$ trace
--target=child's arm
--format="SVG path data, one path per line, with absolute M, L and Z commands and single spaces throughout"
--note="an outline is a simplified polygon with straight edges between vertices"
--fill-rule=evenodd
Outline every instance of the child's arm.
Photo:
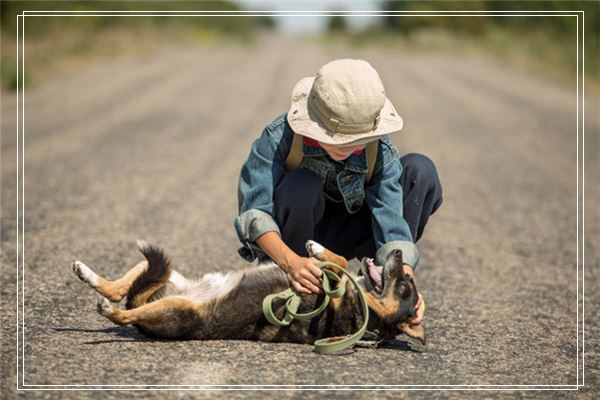
M 402 166 L 398 157 L 393 154 L 391 150 L 384 153 L 384 149 L 387 144 L 382 141 L 380 145 L 379 155 L 384 159 L 378 158 L 375 171 L 372 179 L 366 187 L 366 201 L 372 215 L 372 223 L 373 237 L 377 252 L 375 256 L 378 265 L 383 265 L 389 253 L 396 249 L 402 250 L 404 262 L 415 269 L 419 258 L 419 253 L 414 241 L 408 224 L 403 216 L 403 189 L 400 183 L 400 179 L 402 172 Z
M 244 246 L 238 252 L 249 262 L 253 261 L 260 254 L 255 240 L 265 233 L 270 231 L 279 233 L 279 228 L 273 217 L 274 213 L 273 193 L 274 188 L 285 172 L 284 162 L 285 154 L 285 146 L 282 126 L 274 123 L 267 126 L 259 137 L 253 143 L 248 158 L 242 167 L 238 183 L 238 200 L 239 214 L 234 221 L 234 226 L 239 239 Z

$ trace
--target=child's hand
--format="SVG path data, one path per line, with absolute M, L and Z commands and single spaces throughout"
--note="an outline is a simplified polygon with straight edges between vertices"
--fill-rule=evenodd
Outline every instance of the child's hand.
M 409 321 L 411 325 L 416 325 L 420 324 L 423 320 L 424 318 L 425 306 L 423 297 L 420 292 L 419 294 L 418 292 L 418 301 L 416 307 L 416 317 Z
M 316 294 L 321 293 L 320 283 L 320 279 L 322 272 L 317 266 L 318 260 L 314 258 L 297 257 L 290 263 L 282 269 L 286 272 L 292 288 L 298 292 L 307 294 L 314 293 Z
M 416 317 L 415 317 L 409 321 L 411 325 L 417 325 L 422 322 L 424 318 L 425 306 L 424 299 L 420 292 L 418 292 L 418 299 L 417 303 L 415 307 L 416 313 Z M 413 268 L 407 264 L 403 264 L 403 272 L 408 275 L 410 275 L 416 284 L 416 280 L 413 272 Z

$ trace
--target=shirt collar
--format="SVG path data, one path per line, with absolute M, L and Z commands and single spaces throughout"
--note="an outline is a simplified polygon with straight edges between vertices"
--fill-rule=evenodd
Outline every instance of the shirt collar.
M 343 161 L 344 169 L 359 173 L 365 173 L 368 169 L 366 157 L 366 151 L 362 150 L 359 154 L 354 153 L 347 158 L 347 159 Z M 326 151 L 319 146 L 315 147 L 308 144 L 305 141 L 303 144 L 303 156 L 312 158 L 317 157 L 328 157 Z

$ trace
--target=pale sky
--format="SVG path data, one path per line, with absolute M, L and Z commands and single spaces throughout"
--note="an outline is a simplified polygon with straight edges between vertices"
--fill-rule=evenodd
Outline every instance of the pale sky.
M 336 1 L 328 0 L 280 1 L 258 0 L 236 0 L 236 3 L 247 10 L 284 11 L 378 11 L 380 2 L 375 0 L 340 0 Z M 328 18 L 327 16 L 275 16 L 278 28 L 283 32 L 292 34 L 313 33 L 317 33 L 323 30 Z M 350 16 L 346 18 L 351 27 L 363 27 L 379 18 L 375 16 Z

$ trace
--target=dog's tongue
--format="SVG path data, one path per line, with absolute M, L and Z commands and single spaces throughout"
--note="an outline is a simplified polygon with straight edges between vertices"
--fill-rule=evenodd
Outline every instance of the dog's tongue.
M 367 259 L 367 263 L 369 275 L 374 282 L 377 289 L 380 290 L 382 289 L 382 276 L 383 268 L 384 267 L 375 265 L 373 259 Z

